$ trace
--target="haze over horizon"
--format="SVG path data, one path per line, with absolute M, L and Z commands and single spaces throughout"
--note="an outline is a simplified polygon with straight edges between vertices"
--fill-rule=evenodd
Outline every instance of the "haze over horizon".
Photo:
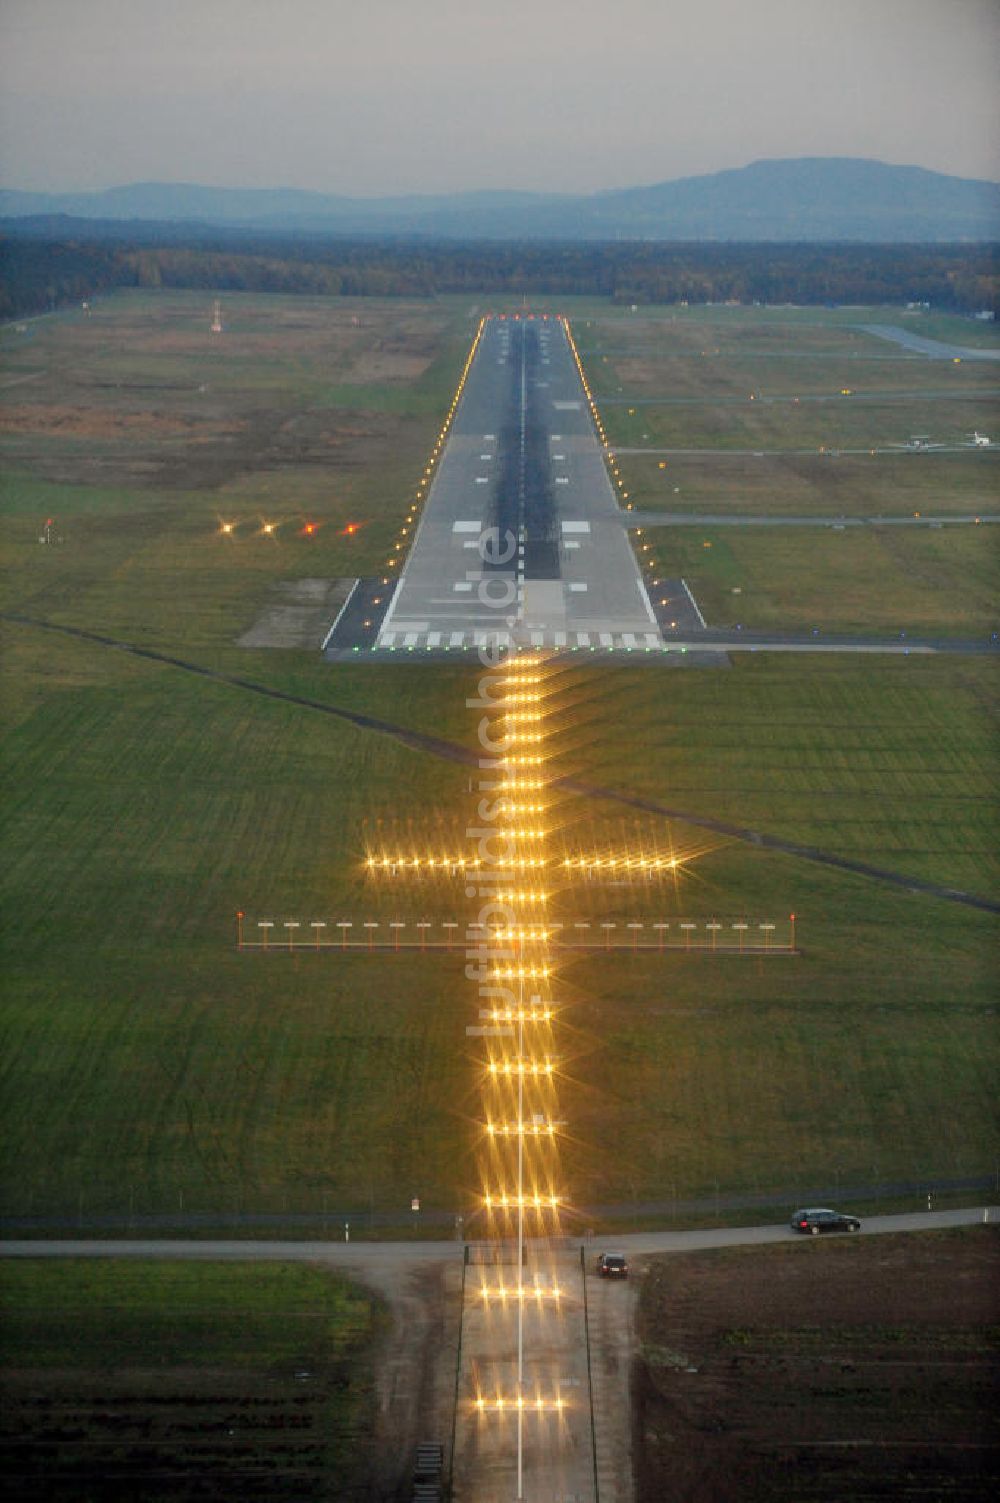
M 857 156 L 970 177 L 1000 180 L 1000 121 L 995 102 L 994 58 L 1000 53 L 1000 8 L 988 0 L 945 6 L 938 0 L 824 0 L 706 0 L 690 7 L 645 0 L 506 0 L 487 9 L 468 0 L 371 0 L 363 7 L 336 0 L 171 0 L 3 0 L 0 26 L 0 185 L 35 191 L 86 191 L 140 181 L 188 182 L 230 187 L 294 187 L 361 196 L 499 189 L 581 192 L 638 185 L 732 168 L 765 157 Z

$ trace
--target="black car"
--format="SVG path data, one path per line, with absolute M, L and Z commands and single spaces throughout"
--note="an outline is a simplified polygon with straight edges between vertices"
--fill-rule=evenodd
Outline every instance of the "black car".
M 844 1231 L 853 1232 L 860 1230 L 861 1222 L 855 1217 L 825 1208 L 814 1209 L 808 1208 L 799 1210 L 793 1214 L 790 1224 L 792 1231 L 814 1235 L 826 1232 Z
M 624 1278 L 628 1276 L 628 1264 L 624 1255 L 609 1253 L 601 1253 L 597 1260 L 597 1272 L 599 1277 L 606 1278 Z

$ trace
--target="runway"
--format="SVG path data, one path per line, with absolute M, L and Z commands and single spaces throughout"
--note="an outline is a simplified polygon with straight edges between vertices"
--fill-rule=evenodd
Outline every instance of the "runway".
M 620 508 L 569 327 L 557 316 L 526 314 L 485 318 L 401 573 L 395 584 L 378 578 L 358 579 L 322 644 L 327 660 L 388 661 L 403 652 L 431 662 L 484 649 L 537 648 L 674 666 L 727 667 L 732 653 L 751 651 L 873 653 L 992 652 L 997 643 L 835 635 L 709 630 L 685 581 L 665 578 L 644 582 L 631 532 L 640 527 L 689 526 L 935 527 L 996 521 L 995 515 L 907 517 L 771 517 L 629 512 Z M 614 452 L 733 457 L 762 451 L 627 449 Z M 813 454 L 812 449 L 768 452 Z M 898 448 L 878 452 L 925 452 Z
M 487 320 L 400 579 L 360 645 L 378 654 L 410 650 L 437 653 L 470 651 L 485 645 L 630 651 L 663 650 L 663 637 L 621 517 L 565 323 L 553 316 L 491 317 Z M 327 655 L 338 656 L 351 647 L 351 621 L 366 597 L 365 588 L 329 637 Z

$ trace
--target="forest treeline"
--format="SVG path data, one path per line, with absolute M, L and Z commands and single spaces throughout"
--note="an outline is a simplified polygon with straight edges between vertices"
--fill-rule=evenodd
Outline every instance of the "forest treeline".
M 10 319 L 81 301 L 116 288 L 174 288 L 336 296 L 432 296 L 440 294 L 594 296 L 621 303 L 792 303 L 809 305 L 925 302 L 937 308 L 968 312 L 996 308 L 1000 292 L 996 247 L 979 245 L 929 246 L 614 242 L 603 244 L 572 244 L 281 239 L 243 234 L 191 236 L 180 244 L 178 226 L 125 239 L 119 230 L 106 238 L 33 236 L 9 224 L 0 241 L 0 318 Z

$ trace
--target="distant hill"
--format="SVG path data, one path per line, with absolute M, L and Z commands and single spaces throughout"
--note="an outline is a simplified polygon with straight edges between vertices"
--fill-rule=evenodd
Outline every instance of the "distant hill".
M 865 159 L 821 157 L 757 161 L 746 167 L 640 187 L 584 195 L 490 192 L 363 199 L 292 189 L 229 189 L 188 184 L 142 183 L 89 193 L 47 194 L 0 190 L 0 219 L 70 217 L 69 221 L 151 222 L 290 233 L 420 236 L 456 239 L 606 241 L 610 240 L 774 242 L 843 241 L 878 243 L 987 241 L 1000 239 L 1000 185 Z

